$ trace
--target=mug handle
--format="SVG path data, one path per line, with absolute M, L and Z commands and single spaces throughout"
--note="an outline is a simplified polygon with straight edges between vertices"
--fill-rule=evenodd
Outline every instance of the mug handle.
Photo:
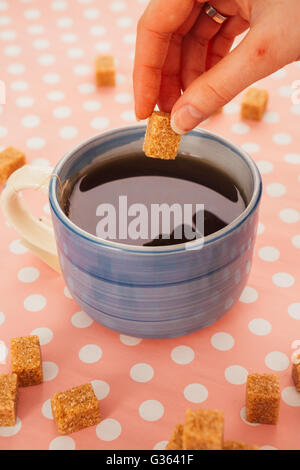
M 8 223 L 20 234 L 22 244 L 40 258 L 57 272 L 61 272 L 58 257 L 54 231 L 51 220 L 45 218 L 38 219 L 29 212 L 22 201 L 20 191 L 27 189 L 33 189 L 42 192 L 48 196 L 50 179 L 54 169 L 50 167 L 37 167 L 25 165 L 13 173 L 7 181 L 1 195 L 0 206 Z

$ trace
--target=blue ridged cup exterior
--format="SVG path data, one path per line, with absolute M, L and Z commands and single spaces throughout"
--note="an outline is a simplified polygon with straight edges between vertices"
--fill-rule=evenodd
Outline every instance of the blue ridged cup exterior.
M 154 338 L 164 338 L 184 335 L 208 326 L 224 315 L 238 299 L 246 283 L 250 268 L 255 240 L 259 203 L 261 195 L 261 180 L 257 169 L 249 157 L 241 150 L 231 144 L 227 140 L 205 131 L 195 131 L 182 138 L 182 150 L 191 154 L 189 139 L 193 139 L 193 146 L 198 143 L 200 156 L 203 150 L 202 143 L 206 140 L 211 146 L 215 143 L 226 146 L 226 151 L 232 152 L 233 158 L 243 159 L 243 166 L 250 162 L 249 173 L 256 185 L 256 194 L 251 209 L 233 224 L 205 239 L 202 248 L 198 249 L 195 241 L 192 249 L 188 249 L 191 244 L 170 247 L 166 250 L 162 247 L 145 251 L 140 247 L 133 247 L 111 243 L 90 235 L 77 227 L 64 215 L 58 203 L 59 186 L 57 177 L 51 178 L 49 196 L 52 216 L 61 268 L 64 277 L 73 297 L 82 310 L 98 322 L 111 329 L 130 336 Z M 145 130 L 144 126 L 117 129 L 95 137 L 70 152 L 57 166 L 54 172 L 62 182 L 92 162 L 95 157 L 101 155 L 105 156 L 118 152 L 127 152 L 140 150 Z

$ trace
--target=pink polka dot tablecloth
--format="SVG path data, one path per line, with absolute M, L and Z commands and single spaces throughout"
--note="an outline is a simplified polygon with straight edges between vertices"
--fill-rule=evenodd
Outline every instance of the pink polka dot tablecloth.
M 184 419 L 185 409 L 202 407 L 220 409 L 225 411 L 225 438 L 242 440 L 269 449 L 300 449 L 300 398 L 291 381 L 291 355 L 300 338 L 300 136 L 300 105 L 293 100 L 293 81 L 300 79 L 300 62 L 284 68 L 259 84 L 270 91 L 270 104 L 262 122 L 239 121 L 239 96 L 225 107 L 223 113 L 210 118 L 203 126 L 228 138 L 249 152 L 260 168 L 264 184 L 256 247 L 250 277 L 238 303 L 219 321 L 206 329 L 182 338 L 163 340 L 144 340 L 120 335 L 97 324 L 79 309 L 65 286 L 64 280 L 21 245 L 14 230 L 7 226 L 1 213 L 0 340 L 9 348 L 10 337 L 37 334 L 41 341 L 45 382 L 38 386 L 20 389 L 17 425 L 10 428 L 0 427 L 0 449 L 164 449 L 173 427 Z M 83 140 L 102 130 L 135 123 L 131 76 L 134 52 L 136 22 L 147 2 L 142 0 L 9 0 L 0 2 L 0 79 L 5 82 L 7 90 L 6 104 L 0 107 L 0 148 L 12 145 L 26 152 L 28 161 L 35 165 L 55 165 L 64 153 Z M 100 404 L 102 419 L 100 425 L 66 436 L 59 436 L 51 414 L 50 399 L 54 393 L 91 381 Z M 274 373 L 279 375 L 282 394 L 280 417 L 278 426 L 251 425 L 245 421 L 245 383 L 249 372 Z M 117 62 L 117 85 L 114 89 L 96 90 L 93 77 L 93 62 L 96 54 L 114 54 Z M 28 201 L 37 213 L 49 213 L 48 202 L 28 193 Z M 0 374 L 10 371 L 9 353 L 0 366 Z

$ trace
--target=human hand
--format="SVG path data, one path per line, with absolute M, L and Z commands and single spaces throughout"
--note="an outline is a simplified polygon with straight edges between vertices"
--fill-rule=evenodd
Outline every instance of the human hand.
M 134 72 L 133 77 L 136 115 L 138 119 L 147 119 L 157 103 L 162 111 L 171 112 L 171 123 L 174 130 L 179 133 L 188 132 L 244 89 L 253 83 L 286 65 L 300 59 L 300 0 L 211 0 L 210 4 L 223 15 L 229 17 L 222 25 L 218 24 L 203 11 L 204 0 L 151 0 L 147 8 L 138 23 Z M 235 37 L 250 27 L 249 32 L 237 47 L 230 52 Z

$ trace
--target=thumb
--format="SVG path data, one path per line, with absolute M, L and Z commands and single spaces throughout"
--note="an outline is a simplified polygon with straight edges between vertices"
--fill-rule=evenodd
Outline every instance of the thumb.
M 264 77 L 286 64 L 284 63 L 280 64 L 281 60 L 274 50 L 274 43 L 276 42 L 272 36 L 267 37 L 266 32 L 252 29 L 244 39 L 236 48 L 213 67 L 198 78 L 189 86 L 175 104 L 172 110 L 171 117 L 171 123 L 173 130 L 177 133 L 182 134 L 191 130 L 213 113 L 230 101 L 235 96 L 251 84 Z

